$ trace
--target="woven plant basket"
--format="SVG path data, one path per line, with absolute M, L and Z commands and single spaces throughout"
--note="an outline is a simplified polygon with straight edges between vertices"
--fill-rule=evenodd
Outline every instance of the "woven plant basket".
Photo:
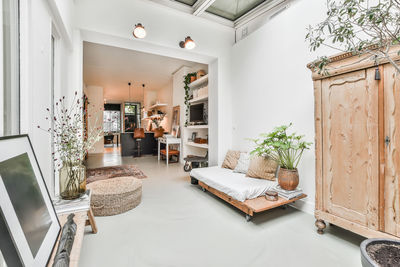
M 108 216 L 120 214 L 130 210 L 139 205 L 141 201 L 142 191 L 142 181 L 133 177 L 118 177 L 116 178 L 98 181 L 92 183 L 87 186 L 92 192 L 91 205 L 93 212 L 95 216 Z

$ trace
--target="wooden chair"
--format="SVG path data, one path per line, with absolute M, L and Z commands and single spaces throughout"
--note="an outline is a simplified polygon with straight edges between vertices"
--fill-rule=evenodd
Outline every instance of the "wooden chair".
M 137 153 L 138 157 L 142 156 L 141 155 L 141 142 L 145 137 L 145 133 L 143 128 L 135 128 L 134 131 L 134 139 L 136 143 Z
M 174 163 L 178 163 L 179 161 L 179 157 L 180 151 L 178 150 L 169 149 L 168 154 L 167 156 L 166 149 L 161 149 L 160 152 L 162 158 L 166 158 L 168 156 L 170 160 L 173 156 L 176 156 L 177 161 L 170 161 L 168 162 Z

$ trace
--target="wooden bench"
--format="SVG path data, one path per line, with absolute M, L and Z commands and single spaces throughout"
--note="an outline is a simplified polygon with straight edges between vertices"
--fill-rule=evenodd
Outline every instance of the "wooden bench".
M 277 201 L 270 201 L 265 198 L 265 196 L 261 196 L 257 198 L 253 199 L 249 199 L 243 202 L 237 200 L 228 195 L 209 186 L 198 180 L 198 184 L 204 191 L 208 191 L 213 194 L 224 200 L 242 211 L 246 214 L 246 221 L 250 221 L 254 214 L 282 206 L 295 202 L 297 200 L 307 197 L 307 195 L 303 194 L 300 196 L 293 199 L 288 200 L 281 197 L 279 197 Z
M 83 239 L 87 220 L 87 216 L 88 214 L 86 210 L 81 212 L 76 212 L 73 219 L 77 226 L 76 234 L 74 240 L 70 256 L 70 263 L 69 267 L 78 267 L 79 263 L 80 253 L 82 246 Z M 47 266 L 52 267 L 54 260 L 55 255 L 58 247 L 61 231 L 57 241 L 55 245 L 51 256 L 49 262 Z M 69 214 L 62 214 L 58 215 L 59 221 L 62 228 L 66 222 Z

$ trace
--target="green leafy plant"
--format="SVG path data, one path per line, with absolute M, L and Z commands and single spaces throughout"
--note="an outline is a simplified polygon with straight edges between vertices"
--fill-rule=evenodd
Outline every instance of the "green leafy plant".
M 327 0 L 327 4 L 328 10 L 326 19 L 313 27 L 309 26 L 306 40 L 309 42 L 310 50 L 314 51 L 321 46 L 329 47 L 342 52 L 351 52 L 356 55 L 370 54 L 373 60 L 378 64 L 382 60 L 388 60 L 400 73 L 400 67 L 392 58 L 393 54 L 391 55 L 392 48 L 400 43 L 400 0 L 387 0 L 383 1 L 369 0 Z M 324 56 L 319 58 L 311 64 L 312 68 L 319 73 L 327 74 L 326 66 L 329 62 L 328 57 Z M 400 49 L 396 54 L 400 54 Z
M 255 155 L 266 157 L 270 157 L 274 160 L 283 168 L 291 170 L 296 169 L 302 156 L 305 149 L 309 149 L 311 143 L 303 141 L 304 135 L 298 135 L 295 133 L 288 135 L 286 130 L 293 124 L 291 123 L 288 125 L 283 125 L 275 128 L 272 132 L 265 134 L 261 134 L 259 139 L 252 139 L 256 145 L 256 148 L 250 154 Z
M 193 73 L 188 73 L 188 74 L 184 76 L 184 86 L 185 94 L 184 103 L 186 107 L 185 114 L 185 118 L 186 118 L 185 122 L 185 126 L 188 126 L 189 122 L 189 117 L 190 101 L 189 103 L 190 97 L 190 89 L 189 85 L 191 81 L 191 77 L 196 77 L 196 73 L 195 72 Z

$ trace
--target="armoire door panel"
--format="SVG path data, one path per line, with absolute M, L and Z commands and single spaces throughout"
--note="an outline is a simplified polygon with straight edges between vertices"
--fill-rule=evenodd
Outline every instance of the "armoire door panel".
M 395 235 L 400 236 L 400 201 L 399 192 L 400 156 L 400 76 L 392 65 L 386 64 L 384 67 L 384 95 L 385 137 L 388 137 L 387 142 L 385 145 L 385 186 L 384 190 L 385 200 L 384 212 L 385 222 L 385 232 Z
M 330 213 L 351 221 L 374 229 L 378 228 L 379 157 L 378 134 L 378 83 L 374 80 L 375 74 L 374 68 L 340 75 L 322 80 L 322 134 L 324 142 L 323 151 L 323 182 L 324 210 Z

